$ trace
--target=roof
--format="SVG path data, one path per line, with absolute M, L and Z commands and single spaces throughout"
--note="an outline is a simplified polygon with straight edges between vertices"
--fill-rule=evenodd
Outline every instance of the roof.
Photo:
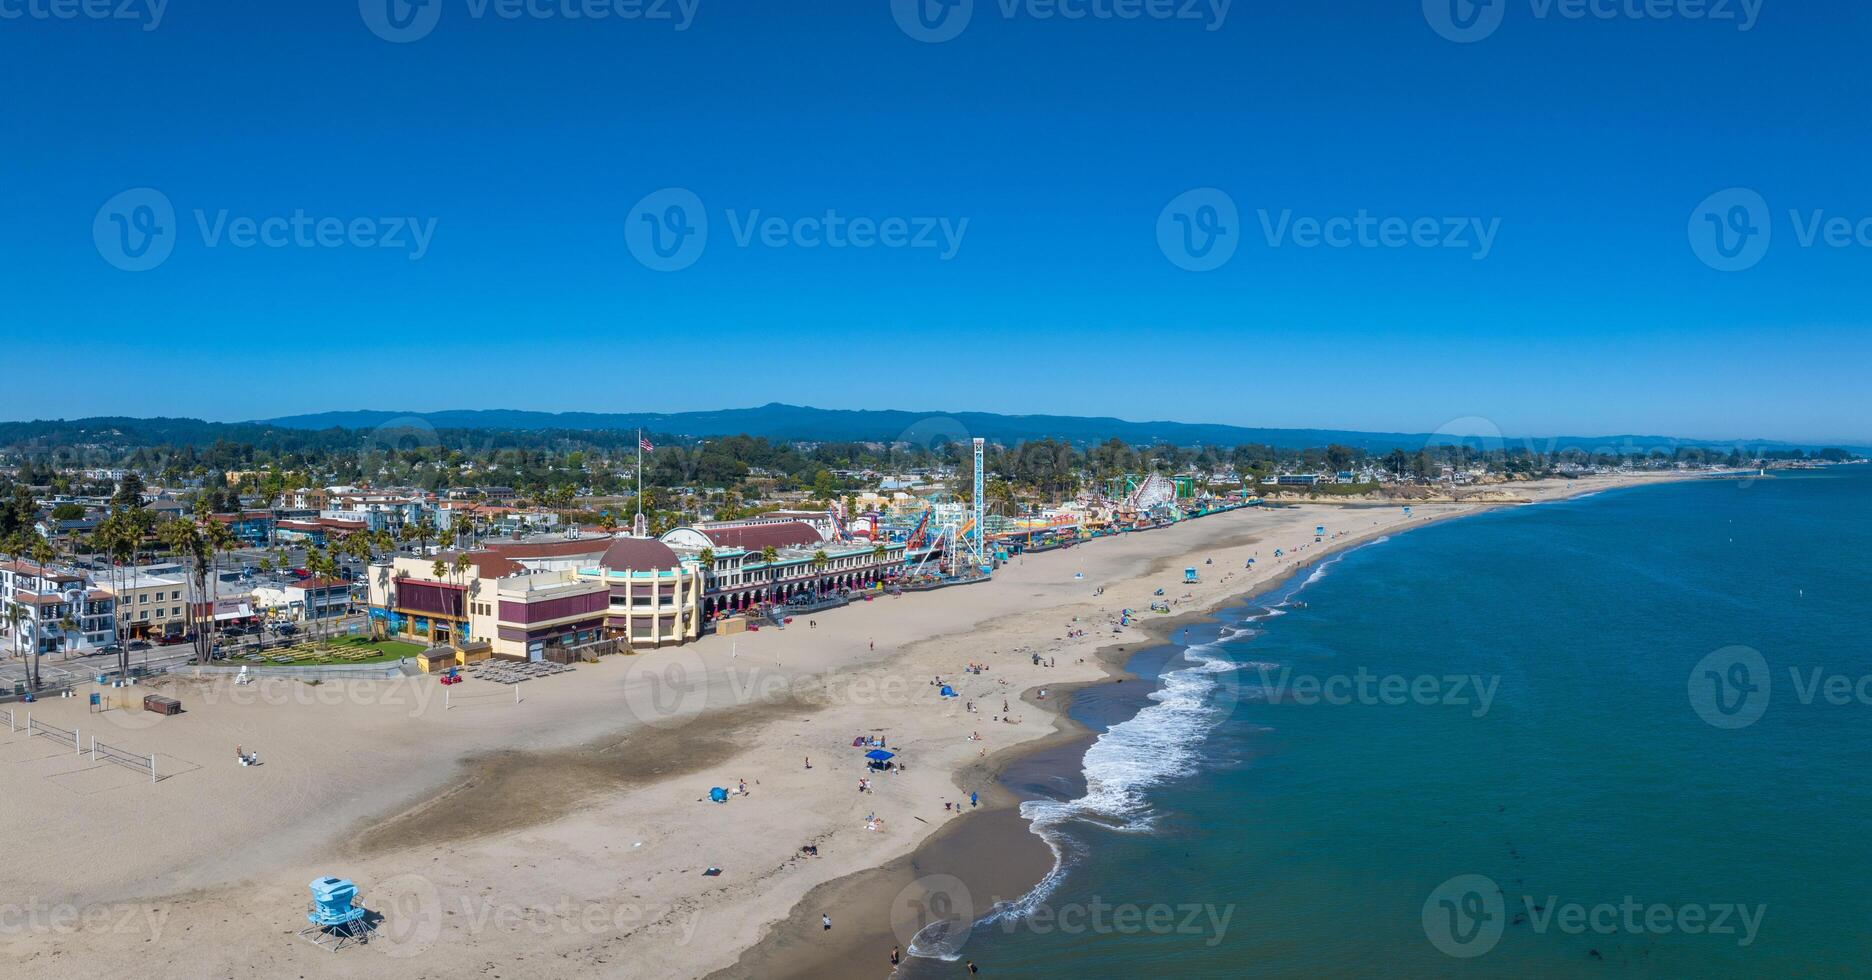
M 295 588 L 308 590 L 317 589 L 349 588 L 353 583 L 347 580 L 338 578 L 311 578 L 287 583 L 286 588 L 291 589 Z
M 483 542 L 483 549 L 510 559 L 536 559 L 604 554 L 613 542 L 610 537 L 598 537 L 531 542 L 525 541 L 493 541 Z
M 529 571 L 526 567 L 511 559 L 493 551 L 480 550 L 467 553 L 467 559 L 476 567 L 479 578 L 500 578 L 527 573 Z M 452 567 L 453 563 L 460 552 L 454 551 L 445 551 L 434 556 L 435 560 Z
M 692 528 L 707 538 L 715 547 L 736 548 L 757 553 L 768 546 L 776 548 L 817 546 L 824 542 L 818 531 L 806 522 L 786 522 L 717 528 L 701 527 Z
M 659 540 L 652 538 L 618 537 L 611 544 L 599 562 L 602 567 L 612 570 L 650 570 L 678 568 L 681 563 L 675 552 Z

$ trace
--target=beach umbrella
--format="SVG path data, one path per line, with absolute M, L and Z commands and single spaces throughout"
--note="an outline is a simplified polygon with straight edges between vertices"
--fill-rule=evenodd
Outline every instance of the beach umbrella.
M 879 749 L 875 749 L 866 753 L 866 758 L 878 761 L 885 761 L 894 757 L 894 753 L 886 750 Z

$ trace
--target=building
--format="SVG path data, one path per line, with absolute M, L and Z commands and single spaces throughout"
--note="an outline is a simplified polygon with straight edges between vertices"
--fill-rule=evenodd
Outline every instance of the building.
M 16 560 L 0 563 L 0 626 L 4 627 L 10 647 L 23 652 L 37 649 L 38 653 L 74 655 L 97 652 L 116 641 L 116 598 L 110 591 L 92 586 L 83 574 Z
M 259 548 L 272 546 L 276 522 L 273 513 L 266 511 L 248 511 L 240 514 L 214 514 L 210 519 L 227 527 L 231 534 L 244 546 Z
M 118 597 L 117 614 L 127 638 L 134 639 L 166 639 L 178 637 L 187 632 L 189 621 L 186 596 L 187 584 L 183 578 L 155 574 L 139 569 L 123 569 L 101 574 Z
M 352 582 L 339 578 L 310 578 L 287 583 L 283 590 L 288 613 L 303 622 L 339 617 L 350 614 L 352 603 Z
M 738 522 L 693 525 L 670 529 L 660 540 L 700 564 L 707 557 L 702 616 L 704 622 L 758 605 L 821 597 L 840 591 L 870 587 L 898 574 L 904 566 L 905 546 L 902 542 L 824 540 L 813 525 L 798 520 L 747 524 Z
M 429 511 L 426 496 L 419 492 L 359 491 L 348 488 L 340 488 L 331 492 L 324 507 L 319 510 L 320 518 L 361 524 L 372 532 L 380 531 L 399 532 L 404 525 L 418 523 Z
M 575 574 L 580 581 L 604 585 L 608 595 L 604 621 L 606 636 L 621 639 L 636 647 L 688 642 L 699 636 L 703 625 L 706 577 L 694 561 L 684 559 L 661 540 L 621 536 L 614 539 L 595 565 L 579 569 Z
M 579 580 L 569 569 L 531 568 L 489 550 L 464 553 L 446 552 L 434 557 L 397 557 L 387 566 L 376 566 L 369 578 L 371 614 L 387 635 L 407 637 L 438 646 L 488 644 L 496 655 L 516 659 L 541 660 L 553 653 L 603 639 L 609 591 L 600 583 Z M 457 558 L 466 559 L 464 568 L 456 571 Z M 438 560 L 446 571 L 436 575 Z
M 369 530 L 364 522 L 321 517 L 310 521 L 294 520 L 279 520 L 275 526 L 275 536 L 280 543 L 308 543 L 323 548 L 333 541 L 354 533 Z

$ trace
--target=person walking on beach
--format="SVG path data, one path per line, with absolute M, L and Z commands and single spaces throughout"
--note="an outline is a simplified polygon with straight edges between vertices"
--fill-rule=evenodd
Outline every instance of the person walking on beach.
M 822 913 L 822 931 L 829 931 L 832 927 L 831 919 L 830 919 L 829 914 Z
M 900 965 L 901 961 L 900 947 L 894 945 L 890 954 L 890 963 L 894 966 Z

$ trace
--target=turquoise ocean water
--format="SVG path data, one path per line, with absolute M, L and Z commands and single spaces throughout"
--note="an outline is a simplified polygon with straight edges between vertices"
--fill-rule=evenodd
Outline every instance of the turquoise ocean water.
M 1276 594 L 1231 610 L 1134 662 L 1158 687 L 1149 702 L 1115 703 L 1097 689 L 1074 709 L 1103 735 L 1086 755 L 1085 783 L 1023 808 L 1061 855 L 1061 868 L 1021 908 L 983 917 L 961 952 L 992 976 L 1661 976 L 1872 976 L 1872 642 L 1872 467 L 1845 467 L 1748 481 L 1710 481 L 1616 491 L 1430 526 L 1331 558 Z M 907 976 L 951 975 L 961 964 L 924 959 Z

